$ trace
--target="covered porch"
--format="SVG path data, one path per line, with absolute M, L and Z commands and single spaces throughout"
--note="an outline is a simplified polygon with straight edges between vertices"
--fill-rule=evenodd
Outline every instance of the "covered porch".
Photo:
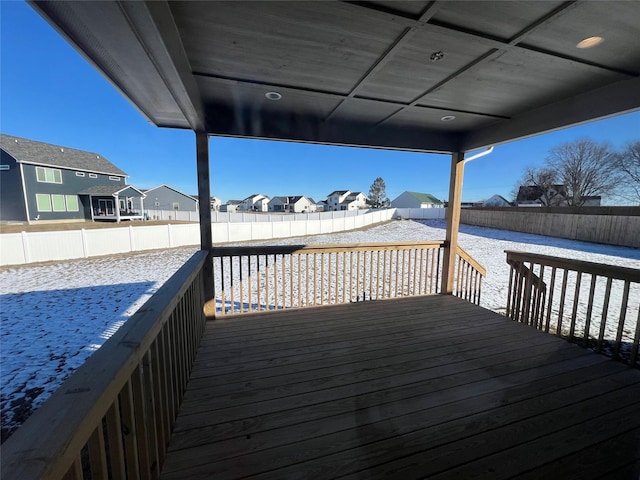
M 123 220 L 143 220 L 143 203 L 145 194 L 133 186 L 104 186 L 98 185 L 82 191 L 78 194 L 88 197 L 91 214 L 91 220 L 96 221 L 114 221 L 118 223 Z
M 33 7 L 67 37 L 155 125 L 195 131 L 200 205 L 208 205 L 216 157 L 210 170 L 209 135 L 215 135 L 445 153 L 451 166 L 446 235 L 437 245 L 437 270 L 430 275 L 430 292 L 413 289 L 415 298 L 376 299 L 389 283 L 386 256 L 362 255 L 369 285 L 363 302 L 341 293 L 343 305 L 299 305 L 278 299 L 294 286 L 294 280 L 264 294 L 274 302 L 244 297 L 244 271 L 251 277 L 252 254 L 257 268 L 283 283 L 293 274 L 292 255 L 309 255 L 304 247 L 286 252 L 290 268 L 285 275 L 283 252 L 248 253 L 212 250 L 211 211 L 200 208 L 201 250 L 3 445 L 2 478 L 237 478 L 251 475 L 276 478 L 464 478 L 473 475 L 492 477 L 636 478 L 640 468 L 638 395 L 640 372 L 558 338 L 529 327 L 545 325 L 538 315 L 547 286 L 531 259 L 514 261 L 512 321 L 473 304 L 482 292 L 476 262 L 460 253 L 457 240 L 463 177 L 467 152 L 640 108 L 640 45 L 634 41 L 640 4 L 631 2 L 158 2 L 34 2 Z M 609 36 L 600 51 L 576 50 L 575 32 L 596 23 Z M 329 257 L 328 295 L 339 272 L 361 272 L 346 255 Z M 214 266 L 218 259 L 238 274 L 239 283 L 227 287 Z M 638 272 L 608 273 L 610 279 L 623 279 L 625 303 Z M 637 365 L 639 328 L 631 336 L 631 366 Z M 223 318 L 228 303 L 233 315 L 238 294 L 241 315 Z M 625 317 L 618 322 L 622 344 Z M 246 313 L 255 303 L 264 312 Z M 416 273 L 406 278 L 415 287 Z

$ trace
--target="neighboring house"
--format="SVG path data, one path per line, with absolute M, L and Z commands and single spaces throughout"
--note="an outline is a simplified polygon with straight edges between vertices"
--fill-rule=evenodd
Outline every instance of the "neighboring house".
M 127 174 L 99 154 L 7 135 L 0 134 L 0 220 L 32 222 L 36 220 L 67 221 L 92 219 L 118 221 L 125 219 L 141 219 L 143 201 L 145 194 L 131 185 L 126 185 Z
M 432 195 L 427 193 L 411 192 L 405 191 L 393 200 L 390 204 L 391 207 L 396 208 L 440 208 L 444 207 L 444 203 Z
M 220 198 L 213 196 L 211 197 L 210 198 L 210 209 L 213 211 L 219 211 L 222 204 L 222 202 Z
M 483 207 L 507 207 L 512 206 L 510 202 L 500 195 L 495 194 L 491 197 L 485 201 L 481 202 Z
M 545 189 L 539 186 L 531 185 L 523 185 L 519 187 L 516 202 L 517 206 L 567 206 L 566 191 L 564 185 L 554 185 L 546 191 Z
M 241 201 L 238 210 L 247 211 L 268 212 L 268 204 L 270 200 L 268 196 L 261 194 L 253 194 Z
M 186 211 L 197 212 L 199 203 L 197 199 L 165 184 L 145 190 L 147 209 L 152 210 L 175 211 Z
M 366 202 L 367 198 L 362 192 L 352 192 L 349 190 L 341 190 L 339 191 L 335 191 L 328 195 L 327 198 L 325 211 L 356 210 L 368 207 Z
M 322 212 L 330 210 L 328 208 L 327 201 L 323 201 L 325 200 L 318 202 L 316 205 L 316 211 L 318 212 Z
M 241 202 L 240 200 L 229 200 L 226 204 L 222 204 L 220 207 L 220 212 L 233 213 L 235 213 L 239 211 L 239 209 Z
M 291 213 L 311 213 L 316 211 L 317 207 L 314 200 L 305 196 L 276 196 L 271 199 L 268 204 L 268 211 L 272 212 Z
M 567 195 L 566 189 L 564 185 L 553 185 L 546 194 L 542 187 L 536 186 L 520 186 L 516 200 L 517 206 L 569 206 L 571 197 Z M 586 196 L 582 198 L 582 206 L 601 206 L 601 196 Z

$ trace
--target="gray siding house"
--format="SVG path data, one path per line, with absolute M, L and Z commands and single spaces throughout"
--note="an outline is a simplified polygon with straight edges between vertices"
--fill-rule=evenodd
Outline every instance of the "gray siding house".
M 164 184 L 144 191 L 146 198 L 145 202 L 147 209 L 154 210 L 189 211 L 194 212 L 198 212 L 198 200 L 189 195 L 185 194 L 170 186 Z
M 142 212 L 134 210 L 136 202 L 140 204 L 145 195 L 139 190 L 126 184 L 126 173 L 98 154 L 7 135 L 0 133 L 0 220 L 28 222 L 51 220 L 70 221 L 91 219 L 117 221 L 123 219 L 142 218 Z

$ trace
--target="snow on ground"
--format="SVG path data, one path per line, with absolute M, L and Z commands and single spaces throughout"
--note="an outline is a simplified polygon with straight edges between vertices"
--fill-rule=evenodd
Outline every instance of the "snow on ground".
M 2 441 L 39 405 L 162 285 L 194 252 L 193 247 L 52 264 L 0 269 L 0 326 Z M 482 287 L 482 306 L 502 312 L 506 305 L 509 271 L 504 250 L 518 250 L 636 268 L 640 268 L 640 250 L 622 247 L 609 246 L 500 230 L 461 225 L 460 245 L 487 269 L 488 273 Z M 324 235 L 252 242 L 251 245 L 288 245 L 433 240 L 440 240 L 445 238 L 445 222 L 440 220 L 426 221 L 394 221 L 362 230 Z M 640 294 L 633 289 L 630 296 L 631 307 L 637 312 Z
M 2 441 L 38 407 L 77 368 L 123 324 L 195 252 L 195 248 L 189 248 L 146 253 L 71 261 L 62 263 L 0 269 L 0 354 L 1 366 L 0 405 L 2 412 Z

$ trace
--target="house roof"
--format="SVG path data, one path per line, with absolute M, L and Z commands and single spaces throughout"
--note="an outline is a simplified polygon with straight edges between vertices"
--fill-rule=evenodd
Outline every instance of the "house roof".
M 545 1 L 485 1 L 467 2 L 382 0 L 373 2 L 301 1 L 290 2 L 228 1 L 214 2 L 102 2 L 46 1 L 29 3 L 116 86 L 151 122 L 159 126 L 191 129 L 217 135 L 442 152 L 469 151 L 640 108 L 640 44 L 637 40 L 640 2 L 617 0 L 603 2 Z M 606 40 L 593 48 L 578 48 L 578 42 L 591 35 L 600 35 Z
M 197 202 L 199 201 L 198 198 L 191 195 L 186 194 L 170 186 L 165 184 L 161 184 L 161 185 L 145 190 L 145 194 L 161 188 L 166 188 L 173 191 L 174 192 Z
M 81 195 L 102 196 L 115 196 L 124 191 L 128 189 L 134 190 L 136 192 L 142 197 L 146 197 L 145 193 L 134 187 L 130 185 L 94 185 L 77 193 Z
M 411 192 L 407 191 L 408 195 L 409 194 L 418 200 L 422 203 L 440 204 L 443 202 L 432 195 L 427 193 Z
M 95 153 L 27 139 L 4 134 L 0 134 L 0 147 L 8 153 L 20 163 L 48 166 L 126 177 L 128 175 L 101 155 Z
M 329 197 L 330 197 L 334 195 L 338 195 L 340 196 L 345 194 L 351 191 L 349 190 L 336 190 L 338 191 L 334 191 L 328 195 L 326 196 Z
M 535 185 L 523 185 L 519 187 L 516 202 L 535 201 L 541 198 L 545 193 L 543 188 L 539 186 Z M 553 185 L 553 189 L 560 195 L 565 196 L 566 190 L 564 185 Z

